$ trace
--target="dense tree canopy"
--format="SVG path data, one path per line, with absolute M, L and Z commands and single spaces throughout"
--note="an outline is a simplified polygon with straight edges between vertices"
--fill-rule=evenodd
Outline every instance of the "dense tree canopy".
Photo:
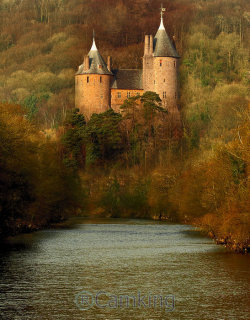
M 106 211 L 113 216 L 137 216 L 157 217 L 198 223 L 217 237 L 222 237 L 241 247 L 249 243 L 249 118 L 249 40 L 250 9 L 248 0 L 86 0 L 0 0 L 0 101 L 9 103 L 1 104 L 0 113 L 0 168 L 0 209 L 2 226 L 9 226 L 12 221 L 21 219 L 25 210 L 31 222 L 35 219 L 46 222 L 53 219 L 51 212 L 61 217 L 65 202 L 68 208 L 79 200 L 72 190 L 80 190 L 78 176 L 88 195 L 88 210 Z M 143 97 L 134 97 L 125 101 L 119 114 L 112 111 L 93 115 L 89 123 L 74 108 L 74 74 L 90 47 L 93 29 L 95 29 L 97 46 L 105 59 L 112 54 L 114 68 L 140 68 L 145 34 L 155 34 L 159 25 L 159 9 L 162 3 L 166 9 L 165 26 L 170 37 L 174 36 L 177 49 L 181 57 L 179 106 L 182 122 L 182 134 L 176 139 L 170 117 L 161 107 L 160 101 L 154 93 L 145 93 Z M 39 219 L 38 208 L 44 208 Z M 75 186 L 69 190 L 67 184 Z
M 21 107 L 14 105 L 0 103 L 0 210 L 0 234 L 16 233 L 20 231 L 38 228 L 54 221 L 58 221 L 67 216 L 68 212 L 74 212 L 77 208 L 81 208 L 84 201 L 84 195 L 78 176 L 73 172 L 63 165 L 60 159 L 59 146 L 57 142 L 48 140 L 45 135 L 30 123 L 24 116 L 24 112 Z

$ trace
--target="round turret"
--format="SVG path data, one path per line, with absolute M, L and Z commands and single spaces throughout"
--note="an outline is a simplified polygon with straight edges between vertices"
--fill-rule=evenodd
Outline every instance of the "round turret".
M 84 63 L 80 65 L 75 77 L 75 104 L 76 108 L 79 108 L 81 113 L 83 113 L 88 121 L 93 113 L 101 113 L 107 111 L 110 107 L 110 85 L 111 79 L 113 75 L 110 69 L 110 63 L 109 65 L 109 69 L 100 54 L 95 44 L 95 40 L 93 38 L 93 44 L 91 49 L 87 56 L 86 55 L 84 59 Z
M 166 31 L 163 22 L 163 7 L 161 10 L 161 21 L 160 26 L 154 38 L 151 36 L 145 36 L 145 45 L 143 61 L 143 86 L 145 91 L 153 91 L 159 94 L 159 95 L 162 100 L 162 105 L 169 110 L 174 108 L 177 106 L 178 94 L 178 74 L 179 56 Z
M 177 104 L 178 96 L 178 63 L 180 58 L 167 34 L 163 22 L 163 18 L 161 14 L 161 23 L 159 28 L 155 36 L 154 41 L 154 73 L 155 77 L 154 82 L 155 90 L 160 96 L 165 107 L 170 107 Z

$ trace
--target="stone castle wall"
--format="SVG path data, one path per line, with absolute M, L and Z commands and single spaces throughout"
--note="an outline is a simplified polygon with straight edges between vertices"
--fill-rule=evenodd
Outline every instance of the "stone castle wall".
M 80 112 L 84 114 L 87 120 L 90 118 L 93 113 L 101 113 L 107 111 L 110 107 L 111 103 L 110 88 L 110 84 L 112 76 L 108 75 L 92 74 L 84 74 L 82 75 L 76 75 L 75 80 L 75 106 L 80 109 Z
M 145 35 L 145 41 L 143 63 L 143 89 L 136 90 L 122 89 L 111 89 L 110 83 L 114 76 L 106 74 L 105 75 L 95 74 L 84 74 L 76 75 L 75 80 L 75 106 L 80 109 L 80 112 L 84 114 L 87 120 L 90 118 L 93 113 L 101 113 L 106 111 L 111 107 L 115 112 L 120 112 L 120 107 L 127 98 L 132 97 L 147 91 L 152 91 L 158 93 L 162 101 L 162 106 L 168 110 L 177 119 L 179 112 L 177 105 L 178 99 L 178 73 L 179 59 L 171 57 L 154 57 L 153 52 L 153 36 Z M 111 61 L 109 58 L 108 67 L 111 71 Z
M 111 89 L 111 108 L 116 112 L 121 112 L 120 107 L 123 104 L 124 100 L 129 99 L 127 98 L 132 97 L 138 95 L 142 95 L 144 91 L 145 90 L 139 89 L 140 90 L 115 89 Z
M 170 108 L 177 105 L 178 95 L 178 59 L 169 57 L 154 57 L 154 92 L 158 93 L 163 102 L 163 107 Z

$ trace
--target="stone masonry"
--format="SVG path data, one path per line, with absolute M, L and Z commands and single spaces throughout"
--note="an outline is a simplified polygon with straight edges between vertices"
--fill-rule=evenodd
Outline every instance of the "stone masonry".
M 172 42 L 166 32 L 163 22 L 163 17 L 161 12 L 161 21 L 160 26 L 155 36 L 149 35 L 145 36 L 143 63 L 143 70 L 138 70 L 126 69 L 112 70 L 111 59 L 109 56 L 106 64 L 99 52 L 93 39 L 92 47 L 88 54 L 84 58 L 84 63 L 80 65 L 75 77 L 75 106 L 80 109 L 80 112 L 84 114 L 88 121 L 93 113 L 101 113 L 111 108 L 120 113 L 120 107 L 127 98 L 137 95 L 141 95 L 147 91 L 152 91 L 158 93 L 162 101 L 162 106 L 168 110 L 171 118 L 173 118 L 176 123 L 180 121 L 179 111 L 177 106 L 178 98 L 178 78 L 179 56 Z

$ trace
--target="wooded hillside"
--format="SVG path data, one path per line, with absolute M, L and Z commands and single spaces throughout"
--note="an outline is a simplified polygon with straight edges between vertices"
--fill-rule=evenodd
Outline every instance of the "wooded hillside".
M 26 118 L 25 126 L 36 126 L 36 131 L 52 129 L 58 144 L 56 158 L 74 176 L 77 170 L 86 193 L 85 209 L 113 216 L 158 217 L 200 224 L 213 236 L 241 251 L 249 245 L 249 118 L 249 43 L 250 5 L 248 0 L 178 0 L 174 1 L 136 0 L 0 0 L 0 90 L 1 112 L 12 112 L 13 104 L 19 104 Z M 92 30 L 95 29 L 97 47 L 104 58 L 111 54 L 115 68 L 141 68 L 144 34 L 155 34 L 159 26 L 161 2 L 166 9 L 164 23 L 168 34 L 175 39 L 177 49 L 181 57 L 179 106 L 181 111 L 183 132 L 181 139 L 177 140 L 168 134 L 168 124 L 155 108 L 157 98 L 147 97 L 145 101 L 129 100 L 124 103 L 122 116 L 111 112 L 94 116 L 88 124 L 74 109 L 74 75 L 85 54 L 89 51 L 92 40 Z M 3 164 L 10 161 L 6 153 L 1 152 L 0 159 L 1 171 L 5 168 Z M 13 162 L 9 171 L 14 175 L 18 172 Z M 22 139 L 30 141 L 30 128 Z M 131 110 L 137 110 L 140 104 L 139 110 L 131 121 Z M 5 177 L 0 177 L 3 187 L 2 200 L 4 196 Z M 8 127 L 8 116 L 0 119 Z M 4 141 L 6 132 L 2 129 L 0 139 Z M 148 122 L 148 113 L 154 121 Z M 39 191 L 35 197 L 40 200 Z M 15 129 L 12 134 L 19 134 Z M 10 139 L 10 146 L 15 142 Z

